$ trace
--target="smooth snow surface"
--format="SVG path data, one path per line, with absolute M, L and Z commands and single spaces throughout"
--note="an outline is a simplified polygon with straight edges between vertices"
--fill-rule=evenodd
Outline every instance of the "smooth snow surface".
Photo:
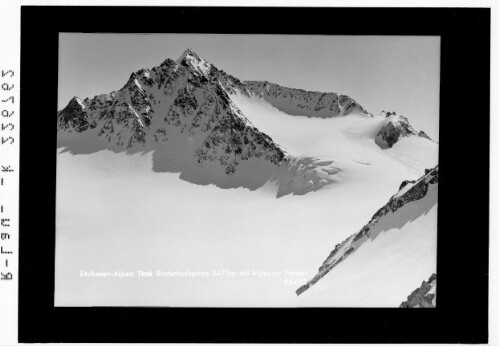
M 367 243 L 353 256 L 299 298 L 294 291 L 314 275 L 335 244 L 361 229 L 398 189 L 403 180 L 415 180 L 438 162 L 438 144 L 422 138 L 404 138 L 391 149 L 383 150 L 373 142 L 383 117 L 366 118 L 354 115 L 330 119 L 317 119 L 291 116 L 279 111 L 261 99 L 232 95 L 233 102 L 255 126 L 297 158 L 312 157 L 328 162 L 330 168 L 338 171 L 332 183 L 317 191 L 301 195 L 286 195 L 276 198 L 277 186 L 271 181 L 254 190 L 193 183 L 179 178 L 180 173 L 166 169 L 159 172 L 153 169 L 154 152 L 127 154 L 99 148 L 78 155 L 64 150 L 64 143 L 60 142 L 58 151 L 57 184 L 56 306 L 114 305 L 131 306 L 396 306 L 436 267 L 436 206 L 429 207 L 427 212 L 398 229 L 381 233 L 371 247 Z M 85 277 L 83 272 L 133 272 L 135 277 Z M 207 272 L 203 277 L 175 277 L 157 276 L 157 272 Z M 138 271 L 152 272 L 152 277 L 140 277 Z

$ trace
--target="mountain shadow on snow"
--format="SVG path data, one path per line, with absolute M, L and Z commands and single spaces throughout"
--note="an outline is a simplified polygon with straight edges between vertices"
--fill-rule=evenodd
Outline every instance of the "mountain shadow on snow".
M 181 136 L 177 136 L 176 140 L 171 139 L 168 145 L 153 145 L 144 147 L 127 149 L 107 143 L 89 132 L 70 136 L 59 134 L 57 146 L 62 149 L 61 153 L 68 153 L 72 155 L 86 155 L 105 150 L 132 155 L 141 155 L 152 152 L 152 171 L 159 173 L 179 173 L 179 178 L 185 181 L 202 186 L 213 185 L 223 189 L 245 188 L 254 191 L 267 184 L 276 187 L 276 198 L 291 194 L 296 195 L 302 195 L 318 190 L 334 181 L 334 175 L 339 174 L 339 169 L 335 168 L 332 161 L 321 161 L 310 157 L 294 158 L 285 158 L 278 166 L 262 158 L 250 158 L 241 162 L 235 172 L 227 174 L 223 166 L 216 162 L 199 162 L 194 155 L 195 148 Z

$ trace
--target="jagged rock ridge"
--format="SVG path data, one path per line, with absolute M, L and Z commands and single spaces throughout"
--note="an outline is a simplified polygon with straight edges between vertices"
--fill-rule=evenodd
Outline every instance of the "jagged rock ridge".
M 363 107 L 350 97 L 345 95 L 341 95 L 331 92 L 327 93 L 284 87 L 277 84 L 264 81 L 245 81 L 244 83 L 248 91 L 255 95 L 263 98 L 272 105 L 278 109 L 290 115 L 298 115 L 311 117 L 328 118 L 347 115 L 355 111 L 369 117 L 373 117 Z
M 416 181 L 404 181 L 401 185 L 398 192 L 390 198 L 387 204 L 382 207 L 374 214 L 369 222 L 358 232 L 354 234 L 335 246 L 335 247 L 320 267 L 317 274 L 309 281 L 295 291 L 298 296 L 315 284 L 327 274 L 336 266 L 357 250 L 369 237 L 373 236 L 372 231 L 375 225 L 384 217 L 394 213 L 399 209 L 411 202 L 419 200 L 426 196 L 430 187 L 434 185 L 438 185 L 438 164 L 435 168 L 425 170 L 425 174 Z

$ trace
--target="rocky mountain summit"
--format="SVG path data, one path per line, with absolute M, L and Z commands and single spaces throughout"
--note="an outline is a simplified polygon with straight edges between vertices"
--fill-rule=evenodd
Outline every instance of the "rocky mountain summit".
M 383 111 L 380 116 L 385 116 L 385 120 L 384 124 L 381 129 L 377 134 L 375 139 L 375 143 L 383 149 L 390 148 L 396 143 L 403 137 L 416 136 L 422 137 L 431 140 L 431 138 L 423 131 L 417 131 L 410 125 L 409 120 L 405 117 L 401 115 L 397 115 L 396 112 L 387 112 Z
M 375 227 L 382 220 L 388 218 L 395 214 L 397 210 L 407 205 L 412 202 L 419 200 L 425 197 L 430 189 L 438 185 L 438 165 L 431 169 L 427 169 L 422 177 L 415 181 L 403 181 L 398 192 L 392 196 L 388 202 L 374 214 L 369 222 L 359 231 L 335 246 L 335 247 L 320 267 L 317 274 L 309 281 L 297 289 L 295 294 L 300 295 L 319 281 L 335 267 L 351 255 L 369 239 L 375 239 L 377 235 L 382 231 Z
M 401 303 L 400 308 L 432 308 L 436 306 L 436 284 L 437 278 L 435 272 L 429 277 L 428 281 L 423 281 L 420 287 L 413 291 L 407 298 L 407 300 Z
M 227 92 L 234 92 L 232 88 L 242 85 L 238 80 L 217 69 L 190 50 L 186 50 L 176 62 L 168 58 L 160 65 L 151 69 L 142 69 L 132 74 L 123 88 L 115 92 L 84 100 L 74 97 L 58 115 L 58 130 L 65 132 L 81 132 L 94 129 L 98 137 L 105 139 L 112 146 L 121 147 L 125 150 L 145 148 L 154 143 L 166 143 L 173 138 L 184 137 L 188 145 L 192 147 L 195 156 L 199 163 L 206 161 L 217 161 L 225 168 L 226 174 L 234 173 L 241 160 L 252 158 L 263 158 L 278 166 L 285 156 L 283 151 L 269 136 L 255 128 L 230 100 Z
M 397 306 L 435 269 L 438 178 L 438 145 L 424 138 L 410 126 L 406 118 L 392 113 L 374 117 L 351 97 L 331 92 L 317 92 L 285 87 L 270 82 L 242 81 L 188 48 L 178 58 L 159 60 L 157 66 L 127 72 L 121 84 L 112 92 L 87 98 L 74 96 L 57 114 L 57 152 L 60 218 L 60 229 L 74 240 L 63 250 L 76 256 L 74 261 L 87 260 L 83 251 L 71 251 L 94 225 L 107 231 L 95 233 L 84 249 L 89 250 L 112 239 L 119 239 L 112 257 L 97 253 L 98 261 L 109 267 L 114 257 L 125 262 L 145 229 L 153 237 L 143 244 L 144 251 L 159 249 L 158 256 L 144 259 L 154 266 L 159 263 L 182 263 L 192 268 L 218 269 L 224 262 L 237 271 L 252 268 L 285 268 L 296 274 L 283 286 L 281 277 L 268 276 L 263 279 L 234 280 L 230 277 L 193 289 L 194 304 L 202 305 L 207 294 L 223 306 L 258 306 L 264 302 L 277 306 Z M 159 293 L 146 299 L 148 305 L 182 306 L 185 296 L 185 284 L 172 282 L 165 297 L 163 287 L 155 287 Z M 72 280 L 65 280 L 71 284 L 63 289 L 78 296 L 88 290 L 115 292 Z M 145 282 L 136 292 L 151 292 Z M 65 269 L 70 278 L 72 269 L 69 264 Z M 434 167 L 420 177 L 426 167 Z M 138 215 L 141 227 L 135 227 Z

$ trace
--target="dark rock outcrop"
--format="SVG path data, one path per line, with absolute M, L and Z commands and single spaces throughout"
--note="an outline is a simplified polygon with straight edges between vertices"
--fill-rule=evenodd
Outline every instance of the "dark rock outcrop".
M 58 113 L 58 125 L 59 129 L 66 131 L 82 132 L 95 127 L 96 123 L 89 118 L 85 109 L 85 106 L 81 100 L 77 97 L 73 97 L 66 107 Z
M 264 81 L 245 81 L 244 84 L 248 91 L 258 96 L 262 97 L 268 102 L 278 109 L 290 115 L 298 115 L 311 117 L 328 118 L 347 115 L 355 111 L 366 116 L 371 117 L 372 115 L 365 111 L 363 107 L 350 97 L 345 95 L 341 95 L 331 92 L 327 93 L 284 87 L 277 84 Z
M 436 303 L 435 299 L 436 297 L 436 275 L 434 272 L 427 281 L 423 281 L 420 287 L 413 291 L 407 298 L 407 300 L 401 303 L 400 308 L 431 308 L 435 307 Z M 430 291 L 435 293 L 429 293 Z
M 381 115 L 384 115 L 386 119 L 384 124 L 377 134 L 375 139 L 375 143 L 380 147 L 384 149 L 390 148 L 396 143 L 403 137 L 416 136 L 432 140 L 424 131 L 417 131 L 410 125 L 409 120 L 405 117 L 401 115 L 397 115 L 396 112 L 387 112 L 383 111 Z
M 164 172 L 180 172 L 179 178 L 198 184 L 214 184 L 223 188 L 242 186 L 253 190 L 271 181 L 278 187 L 277 197 L 292 193 L 300 195 L 317 190 L 333 182 L 333 176 L 339 172 L 332 161 L 321 161 L 312 157 L 295 157 L 285 151 L 269 136 L 255 127 L 230 98 L 236 94 L 251 97 L 244 83 L 208 62 L 188 48 L 176 61 L 168 58 L 159 65 L 150 69 L 144 68 L 132 73 L 123 87 L 117 91 L 83 100 L 75 97 L 58 115 L 58 143 L 71 153 L 88 153 L 106 149 L 116 152 L 124 151 L 131 153 L 153 151 L 153 171 Z M 353 107 L 350 99 L 341 100 L 346 108 Z

